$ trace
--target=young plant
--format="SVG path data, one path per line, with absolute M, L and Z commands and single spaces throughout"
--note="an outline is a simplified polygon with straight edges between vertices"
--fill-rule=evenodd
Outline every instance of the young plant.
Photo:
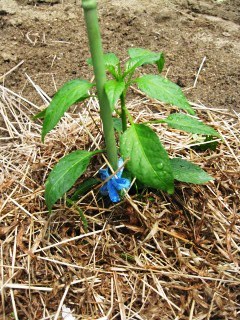
M 180 113 L 173 113 L 165 119 L 160 120 L 156 122 L 166 124 L 171 128 L 205 136 L 221 137 L 217 131 L 193 117 L 195 113 L 180 88 L 174 83 L 160 75 L 147 74 L 139 76 L 135 74 L 136 69 L 148 64 L 155 64 L 160 74 L 164 68 L 164 55 L 160 52 L 154 52 L 140 48 L 132 48 L 128 50 L 129 58 L 122 67 L 117 56 L 113 53 L 103 54 L 96 12 L 96 1 L 82 0 L 84 10 L 92 58 L 88 60 L 89 65 L 93 65 L 96 82 L 96 85 L 82 79 L 72 80 L 63 85 L 55 95 L 47 108 L 35 118 L 44 118 L 42 133 L 42 142 L 49 132 L 53 129 L 70 106 L 89 97 L 89 91 L 95 91 L 100 105 L 100 114 L 102 121 L 108 159 L 114 173 L 112 174 L 109 168 L 100 171 L 100 176 L 105 183 L 100 190 L 104 196 L 108 194 L 113 202 L 120 201 L 119 190 L 128 189 L 130 185 L 130 180 L 121 177 L 123 169 L 123 160 L 126 161 L 127 170 L 144 185 L 153 188 L 162 190 L 170 194 L 174 193 L 174 180 L 190 183 L 201 184 L 213 179 L 198 166 L 180 158 L 170 158 L 157 135 L 148 125 L 134 122 L 126 107 L 126 96 L 130 86 L 136 86 L 149 97 L 184 110 Z M 100 150 L 92 151 L 78 150 L 62 158 L 53 169 L 46 182 L 45 197 L 49 211 L 53 205 L 73 186 L 76 181 L 86 170 L 93 156 L 104 151 Z M 116 145 L 114 127 L 119 134 L 119 151 Z M 112 119 L 112 115 L 115 111 L 119 118 Z M 106 72 L 112 77 L 108 81 L 106 78 Z M 120 100 L 120 111 L 117 107 Z

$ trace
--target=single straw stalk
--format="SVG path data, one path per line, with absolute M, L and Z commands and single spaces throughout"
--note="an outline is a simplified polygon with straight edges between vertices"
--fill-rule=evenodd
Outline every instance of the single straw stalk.
M 116 170 L 118 161 L 117 152 L 116 142 L 114 134 L 113 120 L 111 114 L 111 109 L 104 88 L 104 86 L 107 80 L 106 76 L 103 53 L 99 26 L 97 14 L 97 0 L 82 0 L 82 6 L 84 10 L 84 13 L 88 36 L 90 49 L 93 65 L 96 82 L 97 92 L 98 97 L 100 106 L 100 115 L 103 125 L 103 129 L 107 152 L 108 159 L 112 167 L 112 169 Z

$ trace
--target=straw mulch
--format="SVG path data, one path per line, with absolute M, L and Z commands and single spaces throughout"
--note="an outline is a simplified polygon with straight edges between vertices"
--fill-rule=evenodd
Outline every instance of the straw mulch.
M 64 198 L 58 202 L 50 216 L 44 201 L 44 182 L 53 165 L 64 155 L 76 149 L 86 149 L 93 150 L 103 145 L 97 102 L 93 99 L 70 110 L 57 128 L 48 135 L 44 144 L 40 142 L 41 121 L 34 122 L 31 117 L 44 107 L 35 105 L 1 85 L 0 89 L 1 131 L 1 143 L 0 256 L 1 294 L 0 319 L 62 319 L 63 309 L 68 308 L 68 319 L 100 320 L 127 319 L 137 320 L 194 319 L 223 320 L 240 319 L 240 284 L 239 269 L 240 237 L 239 192 L 239 118 L 237 114 L 193 104 L 200 119 L 213 126 L 224 136 L 215 151 L 196 152 L 191 147 L 194 143 L 194 136 L 175 130 L 167 130 L 164 125 L 152 125 L 172 157 L 178 156 L 189 159 L 203 168 L 216 179 L 205 185 L 195 185 L 176 183 L 176 193 L 172 196 L 149 189 L 140 190 L 138 194 L 128 194 L 121 203 L 113 205 L 99 195 L 98 186 L 79 199 L 78 206 L 84 213 L 88 222 L 88 232 L 84 230 L 77 208 L 67 206 Z M 141 122 L 159 119 L 169 114 L 169 109 L 156 102 L 139 97 L 128 105 L 135 120 Z M 93 162 L 85 176 L 97 176 L 97 170 L 106 163 L 100 154 Z M 39 87 L 35 86 L 45 105 L 49 99 Z

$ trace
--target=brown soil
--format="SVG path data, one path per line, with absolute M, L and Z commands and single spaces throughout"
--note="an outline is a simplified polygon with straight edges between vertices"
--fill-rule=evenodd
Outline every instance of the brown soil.
M 190 101 L 201 103 L 211 107 L 239 110 L 240 100 L 238 92 L 240 68 L 239 60 L 240 52 L 240 9 L 238 0 L 224 1 L 209 1 L 183 0 L 179 1 L 153 0 L 136 0 L 128 1 L 104 0 L 99 2 L 99 10 L 102 30 L 104 51 L 114 52 L 122 58 L 126 58 L 128 48 L 136 46 L 164 52 L 166 56 L 166 66 L 164 70 L 168 77 L 184 88 Z M 50 96 L 68 79 L 79 77 L 91 78 L 91 73 L 86 64 L 86 59 L 89 55 L 86 35 L 80 1 L 50 0 L 1 0 L 0 6 L 1 22 L 0 34 L 2 41 L 2 45 L 0 49 L 0 74 L 3 75 L 24 59 L 24 63 L 13 72 L 1 79 L 7 87 L 16 90 L 32 101 L 36 102 L 37 97 L 27 79 L 26 74 Z M 195 89 L 187 90 L 192 87 L 198 70 L 205 56 L 206 58 Z

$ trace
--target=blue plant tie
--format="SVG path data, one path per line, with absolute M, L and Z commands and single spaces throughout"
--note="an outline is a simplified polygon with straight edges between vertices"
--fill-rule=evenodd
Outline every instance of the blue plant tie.
M 123 189 L 128 189 L 130 186 L 130 180 L 127 178 L 121 178 L 123 171 L 123 166 L 118 172 L 103 185 L 100 189 L 101 194 L 106 196 L 107 195 L 110 197 L 111 201 L 115 203 L 120 201 L 120 197 L 118 191 L 122 190 Z M 109 172 L 109 168 L 105 169 L 101 169 L 99 170 L 100 178 L 104 181 L 110 177 L 111 175 Z M 120 158 L 118 162 L 118 168 L 120 168 L 123 164 L 123 160 Z

